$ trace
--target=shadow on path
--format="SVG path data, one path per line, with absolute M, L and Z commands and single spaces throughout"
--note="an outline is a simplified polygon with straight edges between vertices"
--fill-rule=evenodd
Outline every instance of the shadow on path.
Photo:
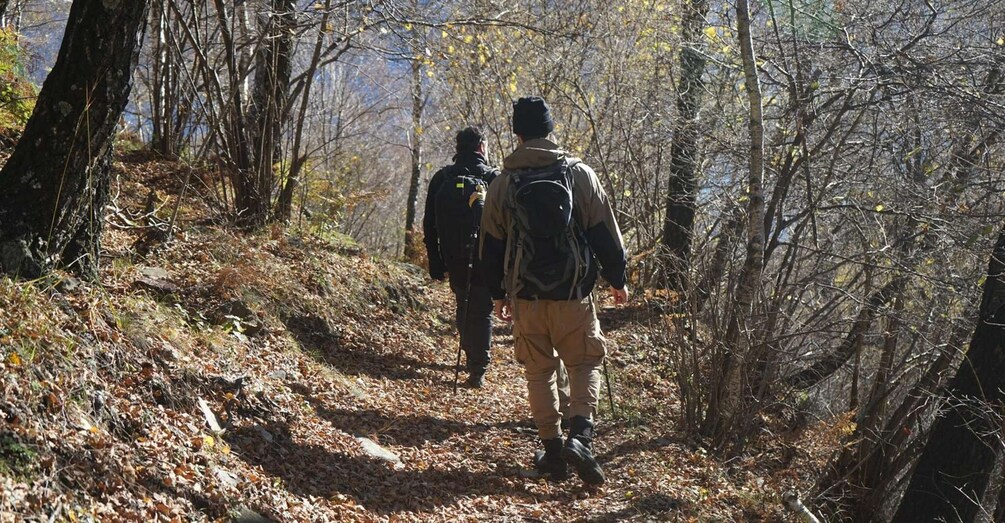
M 657 451 L 674 443 L 669 439 L 656 437 L 644 441 L 635 439 L 622 442 L 610 449 L 598 455 L 597 459 L 601 461 L 609 461 L 617 457 L 621 457 L 643 451 Z
M 432 376 L 420 374 L 422 370 L 444 371 L 453 369 L 452 365 L 444 363 L 430 363 L 393 353 L 380 353 L 375 351 L 376 347 L 357 346 L 348 346 L 343 343 L 341 333 L 331 327 L 325 319 L 313 315 L 285 317 L 284 322 L 289 331 L 310 356 L 337 369 L 344 374 L 351 375 L 364 374 L 377 379 L 408 380 Z
M 262 426 L 241 427 L 226 438 L 237 454 L 251 465 L 259 466 L 269 475 L 280 478 L 288 491 L 301 497 L 314 496 L 327 499 L 339 494 L 350 497 L 368 509 L 381 514 L 388 514 L 405 511 L 426 511 L 452 503 L 459 498 L 488 495 L 527 496 L 519 490 L 507 485 L 503 478 L 490 474 L 480 474 L 461 469 L 449 470 L 430 468 L 423 470 L 396 470 L 389 463 L 365 456 L 351 456 L 334 452 L 322 446 L 296 443 L 291 437 L 288 427 L 282 423 Z M 273 441 L 268 442 L 262 436 L 261 429 L 268 431 Z
M 613 523 L 638 518 L 648 521 L 666 521 L 670 519 L 673 512 L 680 508 L 682 502 L 665 494 L 659 493 L 640 497 L 632 501 L 630 505 L 620 510 L 587 519 L 591 523 Z
M 320 417 L 324 418 L 344 432 L 354 435 L 370 437 L 385 445 L 419 447 L 427 442 L 440 443 L 457 434 L 480 433 L 493 429 L 499 429 L 519 432 L 519 428 L 528 424 L 524 421 L 513 420 L 496 423 L 483 423 L 471 424 L 419 414 L 405 414 L 391 415 L 377 410 L 335 409 L 330 408 L 313 396 L 308 388 L 299 384 L 289 384 L 291 390 L 302 395 Z

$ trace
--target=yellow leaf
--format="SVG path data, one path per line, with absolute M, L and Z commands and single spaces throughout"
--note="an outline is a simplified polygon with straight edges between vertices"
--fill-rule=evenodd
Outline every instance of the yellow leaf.
M 999 46 L 1005 45 L 1005 38 L 1000 37 L 996 42 Z
M 703 31 L 707 38 L 711 40 L 715 39 L 717 35 L 716 29 L 713 27 L 706 27 Z
M 11 365 L 18 366 L 22 365 L 23 361 L 17 352 L 11 352 L 8 357 L 8 361 Z
M 203 446 L 208 448 L 214 446 L 215 442 L 214 438 L 211 436 L 206 435 L 208 436 L 204 436 L 203 441 Z
M 879 204 L 875 207 L 875 211 L 877 212 L 881 212 L 885 209 L 884 205 L 880 204 Z
M 410 30 L 412 29 L 412 25 L 410 23 L 406 23 L 404 26 L 404 27 L 406 30 Z
M 446 38 L 448 37 L 448 33 L 444 30 L 445 31 L 441 31 L 441 38 Z
M 472 43 L 474 39 L 473 36 L 469 35 L 466 35 L 464 38 L 464 42 L 467 43 Z

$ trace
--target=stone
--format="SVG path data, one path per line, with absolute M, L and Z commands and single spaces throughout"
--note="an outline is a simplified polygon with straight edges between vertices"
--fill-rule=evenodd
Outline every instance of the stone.
M 355 437 L 360 443 L 363 450 L 367 455 L 393 464 L 397 468 L 403 467 L 400 457 L 396 454 L 368 438 L 359 436 L 361 437 Z
M 152 291 L 159 294 L 169 294 L 178 292 L 180 290 L 178 286 L 170 282 L 170 274 L 167 270 L 157 267 L 143 267 L 139 269 L 140 277 L 135 280 L 134 285 L 136 287 Z
M 221 483 L 227 486 L 232 488 L 236 488 L 240 483 L 240 479 L 233 474 L 221 468 L 214 468 L 213 473 Z
M 165 269 L 158 267 L 141 267 L 138 271 L 143 277 L 165 280 L 171 277 L 170 273 Z

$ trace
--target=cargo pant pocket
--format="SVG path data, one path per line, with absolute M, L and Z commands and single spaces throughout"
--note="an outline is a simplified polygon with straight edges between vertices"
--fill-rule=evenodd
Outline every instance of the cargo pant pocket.
M 525 366 L 531 359 L 530 355 L 531 351 L 529 342 L 523 337 L 514 335 L 514 356 L 517 362 Z
M 601 333 L 587 333 L 584 343 L 585 349 L 584 362 L 597 362 L 603 359 L 606 355 L 607 340 Z

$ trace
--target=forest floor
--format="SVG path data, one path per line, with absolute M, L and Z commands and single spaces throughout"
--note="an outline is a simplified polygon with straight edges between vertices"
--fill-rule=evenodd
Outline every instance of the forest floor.
M 766 419 L 744 456 L 724 461 L 705 451 L 678 428 L 679 408 L 660 333 L 667 328 L 661 310 L 642 296 L 623 308 L 601 305 L 601 322 L 612 343 L 609 366 L 616 411 L 603 395 L 595 451 L 609 479 L 601 488 L 587 488 L 576 478 L 557 484 L 530 477 L 531 455 L 538 445 L 525 398 L 525 381 L 512 355 L 509 326 L 497 325 L 485 388 L 452 391 L 457 340 L 450 325 L 452 298 L 445 284 L 432 283 L 418 266 L 373 257 L 348 240 L 271 228 L 255 234 L 236 233 L 216 223 L 206 198 L 189 193 L 181 208 L 174 238 L 165 244 L 151 231 L 169 218 L 187 169 L 174 162 L 128 157 L 116 162 L 100 283 L 82 282 L 64 274 L 33 281 L 0 280 L 0 521 L 787 521 L 779 494 L 792 488 L 805 492 L 847 427 L 822 423 L 791 432 L 780 421 Z

